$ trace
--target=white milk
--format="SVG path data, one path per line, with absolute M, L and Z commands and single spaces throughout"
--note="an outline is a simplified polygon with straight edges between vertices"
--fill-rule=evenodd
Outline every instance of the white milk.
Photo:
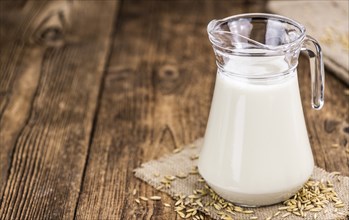
M 296 70 L 287 77 L 274 81 L 255 82 L 228 76 L 224 73 L 218 72 L 215 87 L 205 138 L 198 165 L 200 173 L 210 186 L 220 195 L 227 200 L 244 205 L 255 206 L 273 204 L 287 199 L 299 189 L 310 177 L 314 165 L 303 114 L 299 92 Z M 265 75 L 272 73 L 277 73 L 287 70 L 288 66 L 282 57 L 235 57 L 225 67 L 227 71 L 243 74 Z

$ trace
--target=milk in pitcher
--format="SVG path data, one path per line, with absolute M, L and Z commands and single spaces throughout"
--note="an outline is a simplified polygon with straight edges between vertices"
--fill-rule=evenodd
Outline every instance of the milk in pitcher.
M 215 88 L 203 146 L 198 165 L 199 171 L 208 184 L 220 195 L 225 199 L 250 206 L 266 205 L 285 200 L 295 193 L 308 179 L 312 172 L 314 165 L 313 158 L 307 134 L 300 97 L 296 69 L 292 69 L 286 74 L 275 79 L 268 79 L 267 75 L 287 71 L 289 67 L 283 56 L 259 57 L 247 57 L 231 56 L 226 65 L 217 72 Z M 252 76 L 253 79 L 239 78 L 239 74 Z

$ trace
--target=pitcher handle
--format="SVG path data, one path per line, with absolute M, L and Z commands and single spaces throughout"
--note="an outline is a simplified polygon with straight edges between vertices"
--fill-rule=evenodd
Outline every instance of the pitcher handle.
M 322 54 L 322 50 L 319 44 L 315 39 L 308 35 L 307 35 L 304 41 L 304 43 L 302 49 L 304 51 L 306 51 L 309 57 L 310 67 L 311 80 L 312 100 L 312 108 L 316 110 L 320 110 L 322 107 L 324 103 L 324 86 L 325 82 L 324 73 L 324 67 Z

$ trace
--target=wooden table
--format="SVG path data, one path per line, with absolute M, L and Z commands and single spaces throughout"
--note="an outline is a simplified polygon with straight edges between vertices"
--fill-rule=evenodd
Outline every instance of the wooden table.
M 135 0 L 113 1 L 4 1 L 0 2 L 0 141 L 0 219 L 180 219 L 171 209 L 165 209 L 161 204 L 151 203 L 137 207 L 131 193 L 134 188 L 139 189 L 140 194 L 149 195 L 157 191 L 134 177 L 131 171 L 142 163 L 169 153 L 175 148 L 203 136 L 208 115 L 216 69 L 213 53 L 206 34 L 206 25 L 210 20 L 238 13 L 265 11 L 265 2 L 212 0 L 157 0 L 139 1 Z M 345 153 L 349 138 L 349 97 L 343 93 L 347 87 L 329 73 L 326 77 L 326 104 L 320 112 L 310 108 L 310 92 L 309 67 L 306 59 L 302 56 L 298 68 L 301 92 L 306 120 L 316 164 L 328 171 L 339 171 L 349 176 L 349 155 Z M 164 195 L 164 200 L 173 203 L 169 197 Z M 337 143 L 339 147 L 330 147 Z

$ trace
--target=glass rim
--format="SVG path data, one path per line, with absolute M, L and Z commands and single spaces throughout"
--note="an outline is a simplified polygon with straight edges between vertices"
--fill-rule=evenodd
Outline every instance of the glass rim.
M 294 40 L 288 43 L 276 46 L 268 45 L 261 43 L 259 44 L 263 45 L 264 49 L 267 49 L 271 51 L 278 51 L 282 50 L 287 49 L 302 42 L 306 35 L 306 30 L 305 26 L 298 22 L 294 20 L 287 17 L 276 14 L 264 13 L 242 13 L 244 14 L 231 15 L 233 16 L 226 17 L 222 19 L 215 19 L 210 21 L 207 26 L 207 32 L 209 36 L 209 38 L 211 42 L 214 46 L 219 48 L 222 50 L 226 50 L 228 49 L 222 47 L 212 40 L 212 38 L 214 39 L 213 33 L 215 32 L 214 27 L 216 27 L 218 23 L 219 24 L 226 22 L 229 20 L 236 20 L 242 18 L 259 18 L 267 20 L 270 19 L 279 20 L 280 22 L 284 22 L 290 24 L 299 29 L 300 33 L 300 35 Z M 240 51 L 239 54 L 245 54 L 245 53 Z M 246 52 L 246 55 L 247 54 L 251 54 L 250 52 Z M 233 50 L 230 51 L 234 52 Z

